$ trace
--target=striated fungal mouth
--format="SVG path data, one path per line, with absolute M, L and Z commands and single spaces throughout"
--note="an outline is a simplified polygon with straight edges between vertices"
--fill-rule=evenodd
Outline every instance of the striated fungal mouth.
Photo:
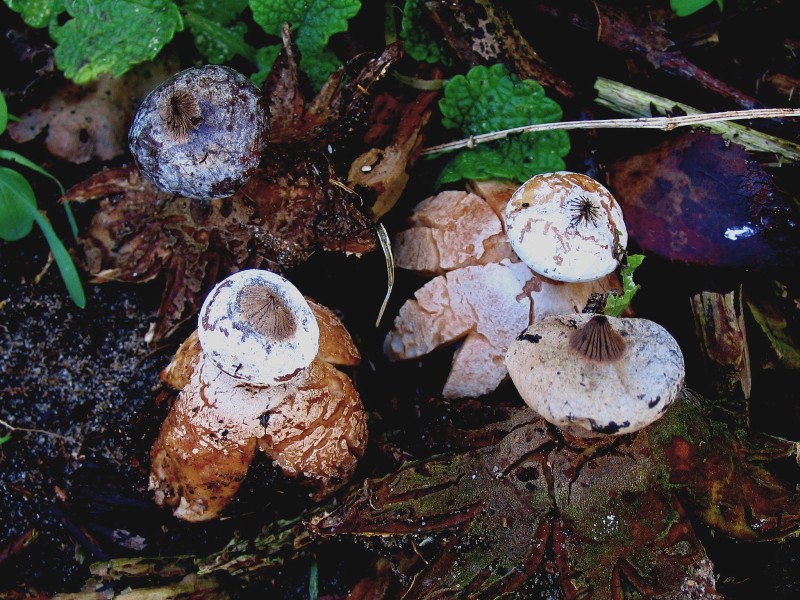
M 567 205 L 572 213 L 570 223 L 570 227 L 577 229 L 581 225 L 587 226 L 590 224 L 595 228 L 601 215 L 601 209 L 592 200 L 585 196 L 579 196 L 568 201 Z

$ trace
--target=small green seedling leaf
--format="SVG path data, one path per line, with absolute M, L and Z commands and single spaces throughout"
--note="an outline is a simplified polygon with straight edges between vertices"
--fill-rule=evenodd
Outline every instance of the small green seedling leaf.
M 9 433 L 1 437 L 0 438 L 0 445 L 2 445 L 9 441 L 12 437 L 12 435 L 13 434 Z
M 562 118 L 563 111 L 556 102 L 546 97 L 543 87 L 535 80 L 522 80 L 501 64 L 474 67 L 465 75 L 454 76 L 444 88 L 444 96 L 439 102 L 445 127 L 459 130 L 463 134 L 469 136 L 533 124 L 556 122 Z M 438 183 L 453 182 L 463 178 L 474 179 L 510 178 L 521 182 L 538 173 L 565 169 L 563 158 L 570 149 L 568 134 L 562 130 L 548 132 L 527 133 L 462 151 L 446 166 Z
M 38 209 L 34 193 L 29 183 L 22 175 L 11 169 L 0 167 L 0 238 L 9 241 L 16 241 L 29 234 L 34 221 L 38 225 L 50 247 L 64 283 L 73 302 L 82 309 L 86 306 L 86 299 L 79 275 L 70 255 L 46 218 Z
M 13 151 L 0 149 L 0 159 L 11 161 L 26 167 L 52 180 L 57 185 L 62 196 L 65 194 L 64 187 L 56 177 L 35 163 L 23 156 Z
M 721 12 L 723 9 L 724 0 L 670 0 L 670 6 L 677 16 L 681 17 L 690 15 L 702 9 L 716 1 L 716 2 Z
M 21 175 L 11 169 L 0 167 L 0 238 L 7 241 L 15 241 L 23 238 L 31 232 L 35 218 L 33 213 L 37 212 L 34 193 L 28 181 Z
M 6 100 L 2 92 L 0 90 L 0 136 L 4 133 L 7 127 L 9 117 Z
M 50 24 L 50 36 L 58 44 L 55 51 L 56 63 L 68 78 L 79 84 L 87 83 L 106 73 L 118 77 L 137 64 L 154 58 L 173 37 L 175 33 L 183 29 L 183 20 L 177 5 L 169 0 L 150 0 L 139 2 L 121 2 L 117 0 L 72 0 L 65 5 L 70 18 L 61 25 L 54 19 Z
M 633 282 L 633 272 L 640 266 L 644 259 L 644 255 L 636 255 L 627 255 L 625 264 L 621 270 L 621 275 L 623 286 L 622 293 L 618 295 L 610 294 L 607 298 L 604 310 L 605 315 L 617 317 L 621 315 L 631 302 L 634 296 L 641 286 Z
M 327 78 L 341 63 L 326 46 L 331 36 L 347 30 L 349 20 L 359 12 L 361 5 L 360 0 L 251 0 L 250 5 L 254 19 L 268 34 L 280 37 L 283 24 L 289 22 L 293 38 L 301 54 L 301 67 L 316 88 L 320 88 Z
M 65 194 L 65 189 L 59 180 L 49 172 L 18 153 L 8 150 L 0 149 L 0 159 L 11 161 L 26 167 L 50 179 L 56 183 L 62 196 Z M 77 224 L 73 212 L 68 204 L 64 204 L 64 208 L 73 237 L 77 239 L 78 231 Z

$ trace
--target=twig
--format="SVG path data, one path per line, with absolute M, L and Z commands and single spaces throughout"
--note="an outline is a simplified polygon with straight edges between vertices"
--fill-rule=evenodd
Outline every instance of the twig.
M 11 432 L 17 431 L 22 432 L 42 434 L 62 439 L 72 443 L 76 443 L 76 440 L 70 437 L 57 433 L 41 429 L 20 427 L 14 426 L 4 420 L 0 419 L 0 426 L 4 427 Z
M 395 280 L 395 265 L 391 243 L 389 236 L 383 224 L 378 223 L 376 229 L 381 247 L 384 253 L 387 273 L 387 290 L 381 306 L 374 326 L 378 327 L 389 301 Z
M 688 105 L 666 98 L 645 92 L 618 82 L 600 77 L 595 81 L 595 88 L 597 95 L 596 102 L 619 113 L 632 117 L 649 117 L 654 110 L 665 114 L 677 109 L 689 116 L 703 115 L 702 111 Z M 758 152 L 773 153 L 795 162 L 800 161 L 800 144 L 767 134 L 738 124 L 725 121 L 715 121 L 704 125 L 710 130 L 728 140 L 744 146 L 748 150 Z M 797 116 L 797 113 L 789 113 L 793 109 L 781 108 L 779 109 L 760 109 L 782 111 L 776 117 L 786 117 Z M 747 116 L 751 110 L 741 111 L 745 118 L 761 118 Z
M 479 144 L 504 139 L 513 134 L 560 130 L 615 128 L 634 128 L 672 130 L 678 127 L 702 124 L 710 124 L 737 120 L 786 117 L 800 117 L 800 109 L 782 108 L 757 109 L 708 113 L 702 113 L 682 104 L 663 99 L 670 104 L 670 108 L 677 107 L 688 113 L 694 111 L 694 114 L 671 117 L 646 117 L 581 121 L 570 121 L 529 125 L 471 136 L 469 138 L 425 148 L 420 155 L 428 155 L 473 147 Z M 777 152 L 795 161 L 800 161 L 800 145 L 776 138 L 772 138 L 782 143 L 776 146 L 771 145 L 768 150 L 763 147 L 757 149 L 764 151 Z M 741 130 L 752 132 L 746 128 L 739 126 L 736 131 L 737 142 L 741 144 Z M 760 138 L 771 138 L 764 134 L 754 132 Z

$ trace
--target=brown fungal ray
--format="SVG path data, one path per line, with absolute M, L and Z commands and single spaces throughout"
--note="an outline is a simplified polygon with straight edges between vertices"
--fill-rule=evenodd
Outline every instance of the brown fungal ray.
M 289 387 L 279 396 L 274 396 L 262 422 L 265 428 L 257 444 L 281 469 L 286 476 L 298 478 L 300 484 L 308 488 L 312 498 L 318 502 L 349 482 L 366 448 L 368 435 L 365 410 L 358 393 L 349 377 L 327 362 L 317 359 L 307 369 L 301 383 Z
M 618 360 L 624 353 L 626 346 L 625 342 L 621 335 L 615 331 L 606 317 L 602 315 L 596 315 L 580 328 L 573 332 L 569 340 L 570 349 L 590 360 L 602 362 Z
M 154 493 L 156 503 L 171 508 L 176 517 L 193 522 L 215 519 L 235 496 L 245 477 L 256 451 L 259 406 L 252 399 L 255 387 L 242 385 L 232 389 L 229 384 L 231 378 L 203 360 L 200 354 L 186 385 L 174 403 L 151 449 L 151 470 L 149 487 Z M 238 406 L 245 406 L 245 411 L 233 409 L 240 395 Z

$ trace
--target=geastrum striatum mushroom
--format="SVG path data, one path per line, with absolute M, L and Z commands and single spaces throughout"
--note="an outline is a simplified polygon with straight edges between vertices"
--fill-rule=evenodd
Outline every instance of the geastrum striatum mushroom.
M 283 277 L 268 271 L 252 269 L 238 272 L 219 283 L 207 297 L 200 312 L 198 329 L 181 346 L 162 374 L 163 381 L 180 392 L 152 447 L 150 485 L 157 503 L 172 508 L 175 516 L 191 522 L 217 518 L 237 493 L 258 448 L 265 452 L 286 475 L 300 479 L 315 499 L 322 499 L 346 483 L 363 454 L 367 439 L 366 415 L 359 396 L 348 376 L 333 365 L 357 365 L 361 358 L 350 336 L 335 313 L 305 297 Z
M 508 376 L 504 361 L 508 346 L 519 332 L 530 324 L 551 315 L 581 312 L 594 295 L 601 296 L 621 287 L 617 273 L 603 261 L 594 261 L 595 272 L 584 271 L 580 277 L 560 280 L 535 271 L 525 262 L 528 252 L 521 248 L 522 255 L 514 250 L 515 238 L 536 245 L 534 238 L 516 229 L 525 229 L 522 218 L 508 217 L 508 208 L 524 189 L 509 181 L 470 181 L 467 191 L 444 191 L 419 203 L 409 219 L 409 228 L 396 235 L 393 246 L 397 266 L 434 277 L 420 288 L 402 307 L 385 339 L 384 350 L 391 361 L 417 358 L 448 345 L 458 344 L 442 393 L 445 398 L 475 397 L 490 393 Z M 590 221 L 607 222 L 609 213 L 598 209 L 587 212 Z M 565 205 L 567 223 L 575 218 L 567 198 Z M 600 185 L 587 177 L 593 192 Z M 582 189 L 575 197 L 584 197 L 588 192 Z M 618 241 L 622 246 L 625 242 L 624 235 Z

